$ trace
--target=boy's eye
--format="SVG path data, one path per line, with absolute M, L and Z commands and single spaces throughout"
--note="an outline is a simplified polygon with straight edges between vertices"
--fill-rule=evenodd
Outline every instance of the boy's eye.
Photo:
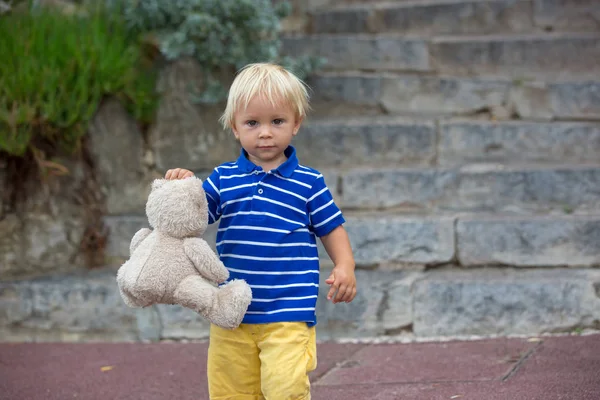
M 253 120 L 250 120 L 246 122 L 247 125 L 251 127 L 253 127 L 257 125 L 257 121 Z
M 285 122 L 284 121 L 283 119 L 276 119 L 272 121 L 274 122 L 273 123 L 276 125 L 280 125 Z

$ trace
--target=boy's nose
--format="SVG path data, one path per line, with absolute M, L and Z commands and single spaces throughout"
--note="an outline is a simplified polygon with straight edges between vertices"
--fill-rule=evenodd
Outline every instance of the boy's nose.
M 271 130 L 268 128 L 262 128 L 259 134 L 259 138 L 267 138 L 272 136 L 271 134 Z

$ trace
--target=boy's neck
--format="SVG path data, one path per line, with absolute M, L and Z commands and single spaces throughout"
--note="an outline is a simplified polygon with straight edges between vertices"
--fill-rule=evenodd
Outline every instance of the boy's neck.
M 285 154 L 285 152 L 280 155 L 276 160 L 269 162 L 262 162 L 258 160 L 254 160 L 250 157 L 248 152 L 245 152 L 248 159 L 250 161 L 254 164 L 262 168 L 264 172 L 268 172 L 276 169 L 287 161 L 288 157 Z

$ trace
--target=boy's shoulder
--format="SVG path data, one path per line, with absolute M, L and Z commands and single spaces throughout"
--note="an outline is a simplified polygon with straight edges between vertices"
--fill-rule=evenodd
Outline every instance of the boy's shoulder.
M 297 168 L 294 170 L 294 174 L 298 174 L 305 175 L 309 177 L 313 177 L 315 179 L 322 177 L 322 173 L 316 169 L 302 164 L 298 164 Z
M 235 172 L 238 168 L 237 161 L 228 161 L 230 162 L 225 162 L 217 166 L 213 169 L 213 173 L 214 171 L 220 175 L 227 174 Z
M 315 182 L 321 179 L 325 179 L 323 174 L 318 170 L 314 168 L 305 165 L 299 164 L 293 173 L 292 176 L 293 179 L 301 181 L 306 184 L 313 186 Z

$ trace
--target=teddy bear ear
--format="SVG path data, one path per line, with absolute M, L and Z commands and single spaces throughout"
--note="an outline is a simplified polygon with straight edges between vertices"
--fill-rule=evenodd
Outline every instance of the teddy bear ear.
M 155 179 L 152 184 L 152 190 L 155 190 L 163 186 L 167 181 L 166 179 Z

